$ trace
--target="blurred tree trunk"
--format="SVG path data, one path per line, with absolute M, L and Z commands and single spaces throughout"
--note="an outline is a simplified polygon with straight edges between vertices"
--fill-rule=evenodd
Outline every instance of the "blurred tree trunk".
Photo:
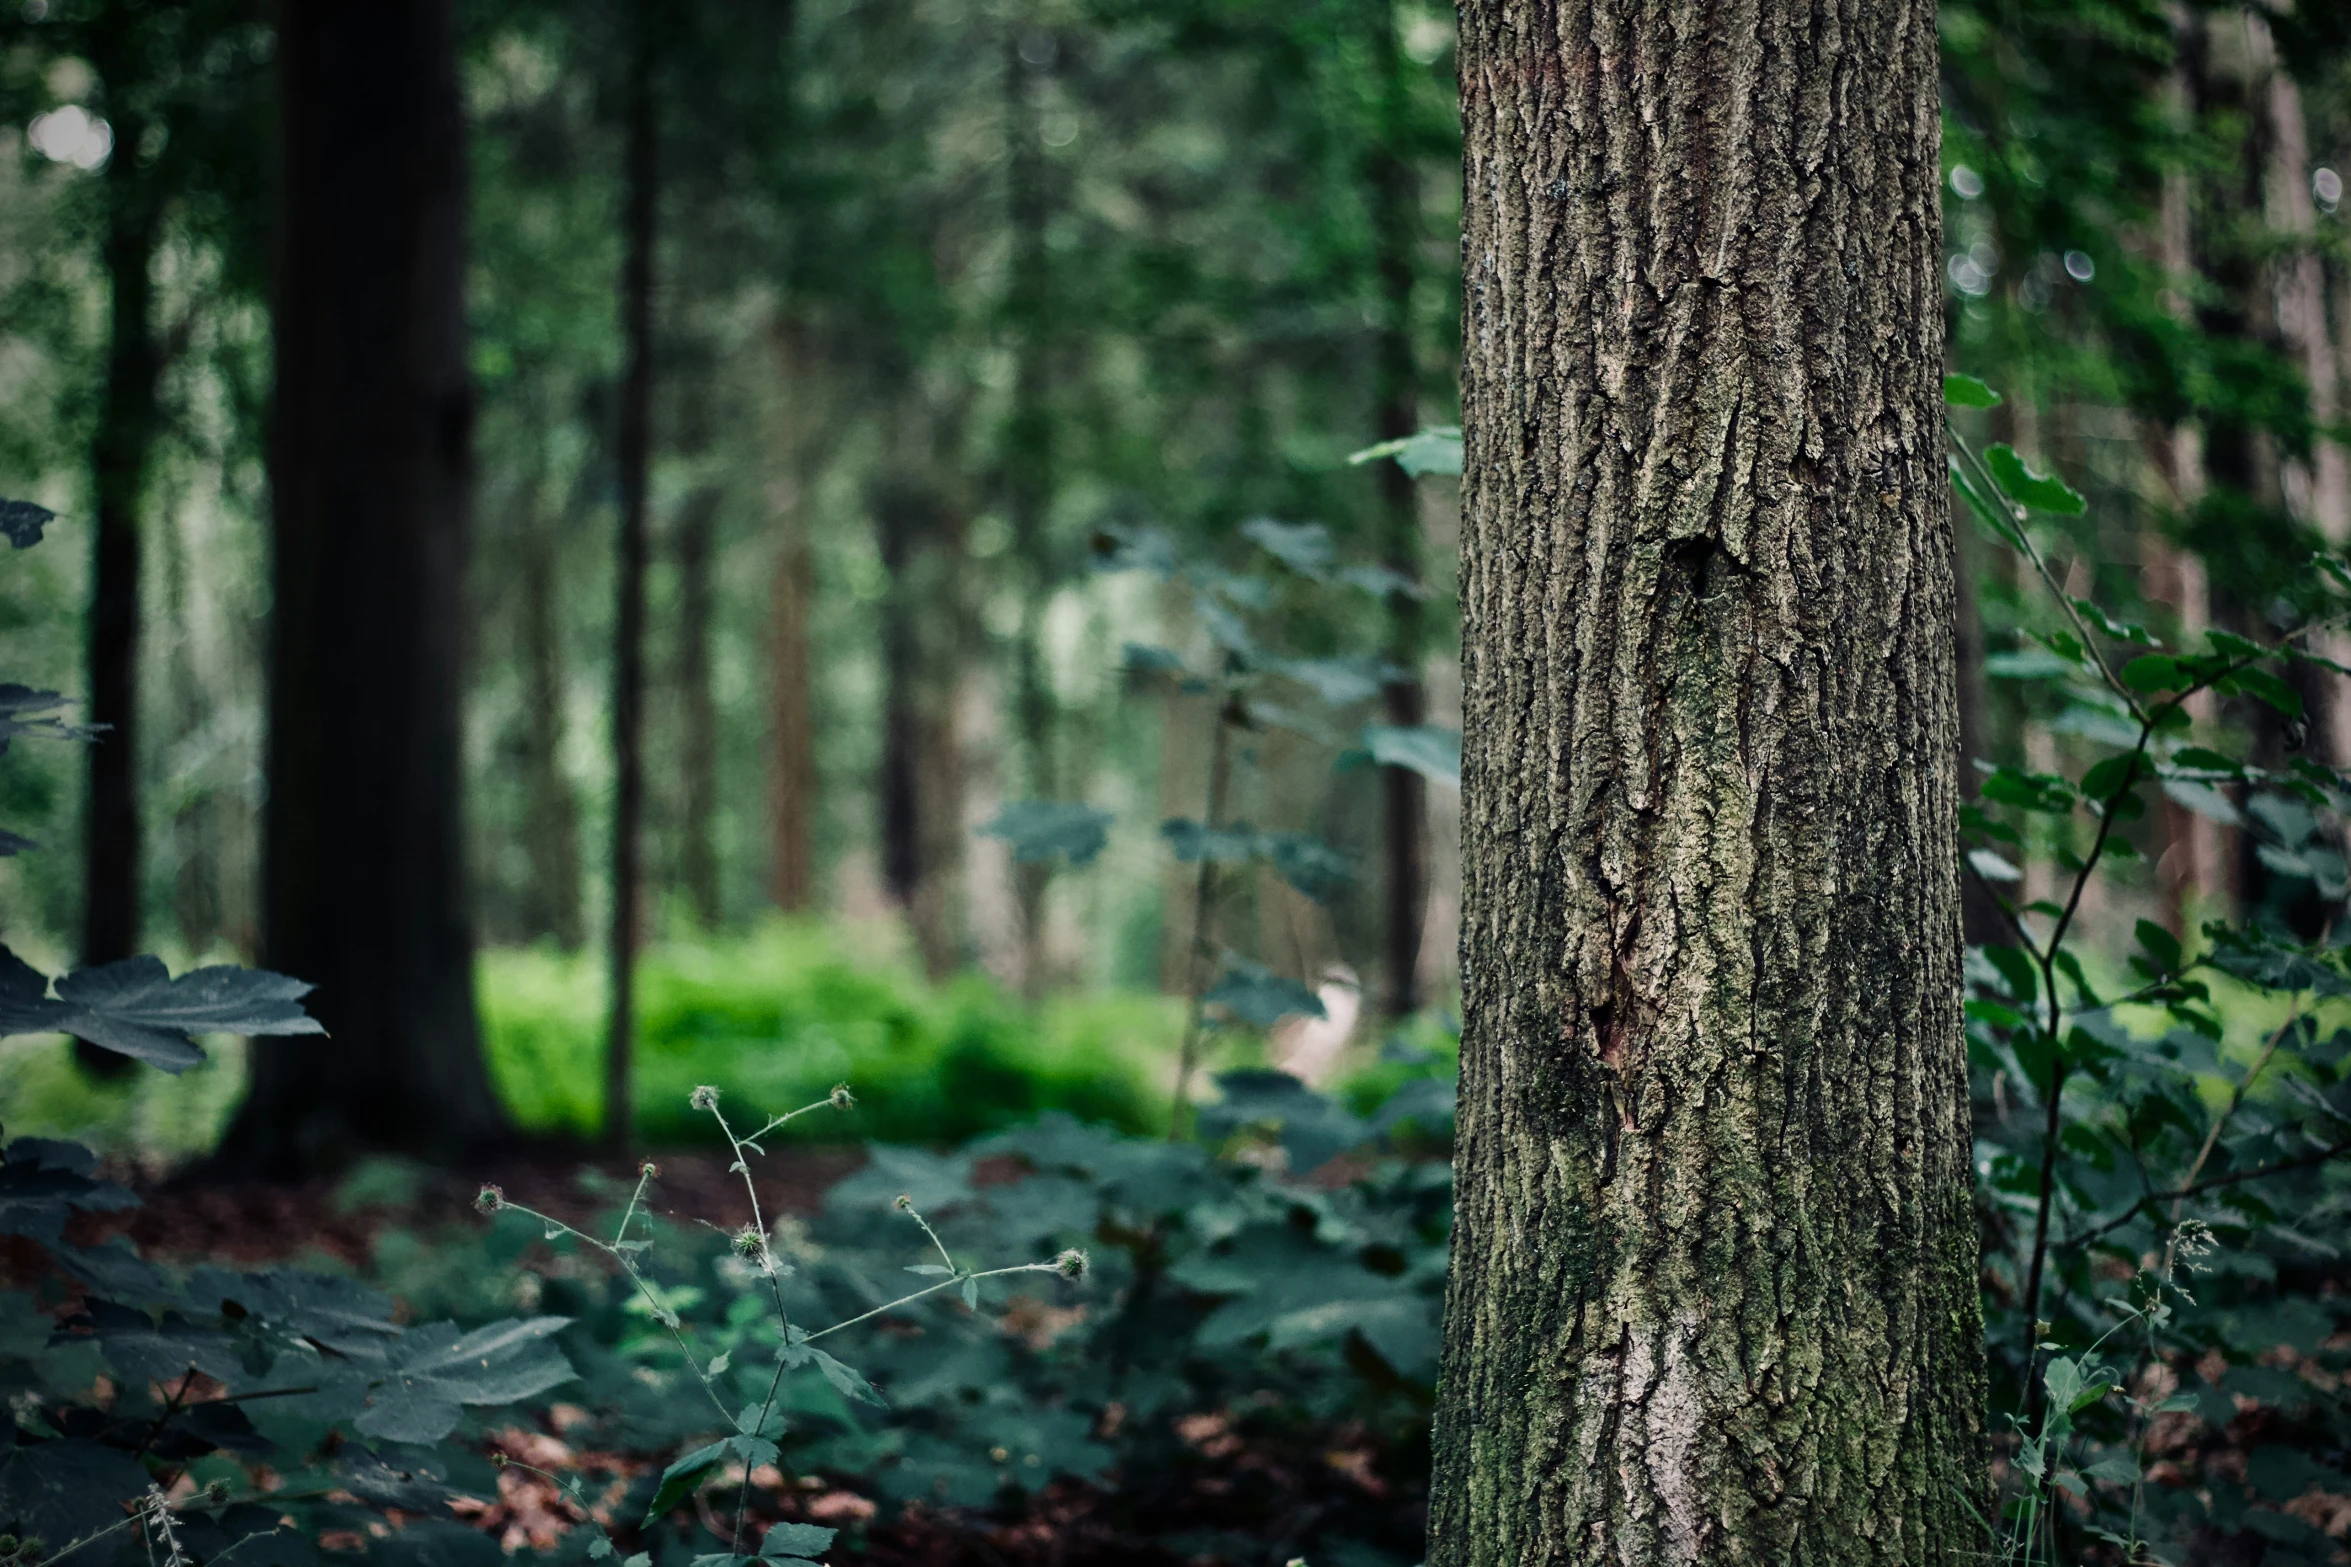
M 2263 96 L 2267 119 L 2269 155 L 2264 204 L 2270 228 L 2284 243 L 2273 265 L 2274 310 L 2281 346 L 2305 376 L 2315 433 L 2308 458 L 2290 456 L 2283 467 L 2283 487 L 2290 510 L 2338 550 L 2351 541 L 2351 462 L 2331 432 L 2339 414 L 2336 351 L 2326 309 L 2325 266 L 2319 246 L 2308 135 L 2300 86 L 2276 55 L 2267 22 L 2255 11 L 2247 11 L 2245 26 L 2266 69 Z M 2313 749 L 2336 768 L 2351 765 L 2351 699 L 2343 682 L 2298 667 L 2314 730 Z M 2339 662 L 2351 661 L 2351 639 L 2337 631 L 2319 634 L 2314 650 Z
M 494 1142 L 508 1130 L 478 1047 L 460 809 L 460 648 L 473 423 L 464 302 L 467 163 L 452 0 L 406 0 L 361 8 L 299 2 L 283 10 L 275 48 L 284 125 L 274 336 L 276 381 L 270 455 L 274 555 L 263 962 L 316 984 L 310 1004 L 332 1039 L 255 1040 L 250 1088 L 220 1152 L 227 1168 L 281 1175 L 338 1164 L 374 1148 L 453 1154 Z
M 107 90 L 104 104 L 118 148 L 100 176 L 106 213 L 101 262 L 108 292 L 109 330 L 102 406 L 90 453 L 95 509 L 88 629 L 88 719 L 106 732 L 86 749 L 85 897 L 80 959 L 83 964 L 107 963 L 134 955 L 139 940 L 143 834 L 137 783 L 142 508 L 158 422 L 158 384 L 164 358 L 154 329 L 152 271 L 160 227 L 159 199 L 137 156 L 149 126 L 140 109 L 139 13 L 124 0 L 109 0 L 90 26 L 91 64 Z M 130 1058 L 77 1041 L 75 1057 L 85 1070 L 102 1077 L 118 1077 L 135 1066 Z
M 1052 296 L 1046 228 L 1050 212 L 1038 97 L 1056 50 L 1051 34 L 1006 29 L 1005 62 L 1008 215 L 1014 253 L 1006 307 L 1014 351 L 1013 401 L 1003 461 L 1003 481 L 1012 537 L 1021 611 L 1015 654 L 1015 705 L 1024 761 L 1026 797 L 1037 800 L 1057 799 L 1061 783 L 1055 750 L 1056 706 L 1043 644 L 1054 576 L 1048 525 L 1053 479 L 1053 417 L 1050 405 L 1049 366 Z M 1014 885 L 1020 923 L 1020 972 L 1023 991 L 1034 998 L 1046 985 L 1045 917 L 1050 861 L 1015 865 Z
M 878 783 L 880 859 L 886 891 L 907 913 L 926 971 L 937 978 L 951 971 L 962 956 L 957 904 L 963 845 L 963 759 L 956 714 L 968 641 L 963 593 L 967 568 L 964 519 L 928 470 L 929 454 L 909 455 L 877 490 L 873 504 L 879 551 L 887 582 L 879 621 L 884 684 L 882 753 Z
M 1381 95 L 1379 132 L 1372 150 L 1370 176 L 1380 317 L 1376 371 L 1377 429 L 1382 440 L 1409 436 L 1419 427 L 1413 303 L 1419 230 L 1417 183 L 1404 149 L 1407 78 L 1398 39 L 1398 15 L 1392 2 L 1373 7 L 1373 56 Z M 1427 781 L 1412 768 L 1383 768 L 1384 1009 L 1392 1016 L 1410 1015 L 1420 1006 L 1418 971 L 1428 894 Z M 1426 701 L 1421 672 L 1424 638 L 1420 600 L 1408 593 L 1391 594 L 1387 656 L 1399 671 L 1381 694 L 1387 724 L 1413 728 L 1425 721 Z M 1378 464 L 1383 503 L 1378 547 L 1384 564 L 1415 585 L 1421 580 L 1421 532 L 1415 480 L 1393 462 Z
M 619 303 L 626 362 L 619 400 L 616 456 L 621 501 L 615 572 L 613 735 L 615 778 L 611 855 L 612 904 L 609 913 L 605 1141 L 618 1152 L 633 1140 L 634 966 L 642 919 L 643 711 L 648 502 L 653 382 L 653 272 L 657 214 L 657 112 L 654 77 L 658 20 L 651 0 L 636 0 L 632 13 L 624 137 L 624 250 Z
M 584 940 L 577 799 L 562 763 L 569 687 L 564 665 L 559 594 L 561 544 L 556 518 L 543 515 L 536 485 L 528 490 L 530 511 L 520 568 L 522 660 L 527 710 L 524 714 L 530 819 L 525 825 L 525 842 L 532 883 L 529 913 L 533 921 L 568 952 Z
M 2157 823 L 2162 838 L 2154 866 L 2160 920 L 2175 936 L 2189 935 L 2199 900 L 2218 900 L 2225 892 L 2225 864 L 2217 823 L 2166 794 L 2160 796 Z M 2168 609 L 2179 645 L 2200 646 L 2211 616 L 2203 561 L 2154 526 L 2140 532 L 2145 598 Z M 2168 281 L 2164 304 L 2175 319 L 2192 326 L 2196 276 L 2191 178 L 2183 167 L 2166 171 L 2159 203 L 2159 260 Z M 2181 521 L 2191 518 L 2205 496 L 2202 432 L 2192 419 L 2149 428 L 2155 467 L 2169 491 L 2171 511 Z M 2166 106 L 2182 131 L 2192 129 L 2197 109 L 2187 71 L 2175 65 L 2165 84 Z M 2212 704 L 2209 692 L 2192 699 L 2191 712 L 2200 723 L 2210 721 Z M 2183 11 L 2174 13 L 2173 26 L 2183 34 L 2197 22 Z M 2194 40 L 2183 36 L 2178 47 L 2186 54 Z
M 1952 551 L 1942 432 L 1936 15 L 1930 0 L 1867 0 L 1835 12 L 1774 0 L 1734 13 L 1694 0 L 1629 13 L 1583 0 L 1536 8 L 1470 0 L 1460 10 L 1465 150 L 1464 1017 L 1455 1235 L 1434 1443 L 1430 1564 L 1899 1564 L 1973 1561 L 1988 1500 L 1966 1068 L 1961 1030 Z
M 678 636 L 675 679 L 680 707 L 678 873 L 698 923 L 706 931 L 716 930 L 722 922 L 721 890 L 714 834 L 718 789 L 717 720 L 712 684 L 713 562 L 717 518 L 726 492 L 714 483 L 695 487 L 682 503 L 674 525 L 678 581 Z
M 809 912 L 815 905 L 814 827 L 819 798 L 812 656 L 812 618 L 815 606 L 815 563 L 804 510 L 811 436 L 813 394 L 805 335 L 787 317 L 774 326 L 773 343 L 780 393 L 776 400 L 767 489 L 774 543 L 769 596 L 769 899 L 787 913 Z

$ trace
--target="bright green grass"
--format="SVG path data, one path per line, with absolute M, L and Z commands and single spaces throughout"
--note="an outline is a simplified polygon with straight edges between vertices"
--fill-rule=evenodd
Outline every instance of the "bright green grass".
M 695 1085 L 718 1086 L 737 1126 L 823 1098 L 836 1083 L 849 1083 L 858 1102 L 852 1113 L 815 1112 L 790 1128 L 801 1140 L 954 1142 L 1055 1109 L 1138 1132 L 1164 1131 L 1182 1002 L 1138 993 L 1068 994 L 1030 1006 L 976 972 L 935 984 L 852 928 L 773 920 L 744 934 L 653 946 L 640 960 L 635 1098 L 640 1139 L 653 1146 L 713 1140 L 715 1128 L 687 1105 Z M 518 1126 L 528 1134 L 590 1136 L 601 1130 L 605 991 L 600 955 L 534 947 L 483 952 L 476 981 L 491 1075 Z M 244 1088 L 240 1042 L 211 1040 L 214 1059 L 178 1080 L 143 1069 L 116 1083 L 92 1084 L 74 1067 L 63 1039 L 26 1037 L 0 1046 L 0 1115 L 8 1134 L 78 1137 L 103 1151 L 168 1165 L 210 1149 Z
M 652 1144 L 710 1140 L 716 1132 L 686 1101 L 697 1084 L 719 1087 L 738 1124 L 820 1099 L 837 1083 L 849 1083 L 859 1103 L 850 1116 L 820 1111 L 791 1128 L 805 1139 L 952 1142 L 1056 1108 L 1139 1132 L 1163 1128 L 1181 1004 L 1154 995 L 1072 995 L 1027 1006 L 982 975 L 966 973 L 934 986 L 903 961 L 854 952 L 838 930 L 778 919 L 741 936 L 653 947 L 640 965 L 635 1099 L 640 1137 Z M 480 968 L 480 998 L 492 1073 L 516 1120 L 528 1131 L 588 1135 L 601 1127 L 604 985 L 597 956 L 532 948 L 487 952 Z

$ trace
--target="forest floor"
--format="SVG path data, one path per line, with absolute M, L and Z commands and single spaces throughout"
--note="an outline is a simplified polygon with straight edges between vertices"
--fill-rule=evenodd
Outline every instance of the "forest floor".
M 1383 1452 L 1360 1430 L 1344 1427 L 1267 1432 L 1243 1410 L 1193 1412 L 1174 1422 L 1188 1459 L 1160 1474 L 1121 1477 L 1114 1488 L 1056 1482 L 1009 1512 L 990 1514 L 913 1509 L 887 1523 L 854 1476 L 786 1478 L 769 1466 L 753 1474 L 762 1523 L 801 1519 L 844 1531 L 827 1558 L 839 1567 L 1072 1567 L 1115 1562 L 1151 1567 L 1278 1567 L 1298 1553 L 1288 1545 L 1337 1520 L 1415 1557 L 1425 1508 L 1424 1455 Z M 595 1190 L 632 1185 L 638 1163 L 550 1150 L 507 1155 L 458 1172 L 415 1167 L 297 1183 L 136 1181 L 142 1205 L 76 1240 L 124 1233 L 151 1259 L 182 1264 L 325 1264 L 366 1273 L 379 1236 L 393 1226 L 427 1236 L 474 1220 L 473 1200 L 483 1182 L 497 1184 L 510 1200 L 574 1223 L 609 1213 L 613 1200 Z M 572 1439 L 594 1424 L 586 1410 L 557 1404 L 542 1423 L 493 1429 L 483 1443 L 538 1469 L 598 1476 L 610 1501 L 662 1456 L 595 1451 Z M 508 1551 L 556 1551 L 578 1517 L 551 1481 L 518 1466 L 503 1469 L 496 1503 L 460 1503 L 461 1516 Z M 812 1214 L 830 1188 L 864 1162 L 857 1148 L 776 1148 L 758 1173 L 759 1199 L 770 1214 Z M 733 1214 L 741 1204 L 741 1186 L 723 1154 L 698 1150 L 660 1154 L 660 1210 L 682 1219 Z

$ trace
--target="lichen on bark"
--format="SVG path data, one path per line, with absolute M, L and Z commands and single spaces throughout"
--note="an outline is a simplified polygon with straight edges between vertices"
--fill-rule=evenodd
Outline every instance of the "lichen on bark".
M 1952 538 L 1943 468 L 1936 46 L 1932 0 L 1655 0 L 1641 7 L 1469 0 L 1460 11 L 1465 144 L 1463 1046 L 1456 1235 L 1436 1444 L 1431 1563 L 1935 1563 L 1982 1550 L 1982 1381 L 1960 1012 Z

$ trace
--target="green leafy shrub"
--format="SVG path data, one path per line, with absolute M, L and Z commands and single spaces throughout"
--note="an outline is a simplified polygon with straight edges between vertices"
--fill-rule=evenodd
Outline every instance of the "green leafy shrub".
M 792 1135 L 932 1143 L 960 1141 L 1053 1110 L 1139 1132 L 1162 1127 L 1181 1014 L 1164 998 L 1127 994 L 1066 996 L 1029 1007 L 977 972 L 932 985 L 905 963 L 855 953 L 836 930 L 779 918 L 741 936 L 659 946 L 644 954 L 638 976 L 638 1128 L 656 1146 L 711 1140 L 710 1123 L 686 1109 L 692 1088 L 709 1083 L 746 1102 L 793 1105 L 821 1098 L 836 1081 L 858 1083 L 862 1113 L 855 1124 L 829 1120 Z M 601 1123 L 604 986 L 596 957 L 528 947 L 484 954 L 480 987 L 487 1046 L 495 1081 L 518 1122 L 531 1132 L 592 1134 Z

